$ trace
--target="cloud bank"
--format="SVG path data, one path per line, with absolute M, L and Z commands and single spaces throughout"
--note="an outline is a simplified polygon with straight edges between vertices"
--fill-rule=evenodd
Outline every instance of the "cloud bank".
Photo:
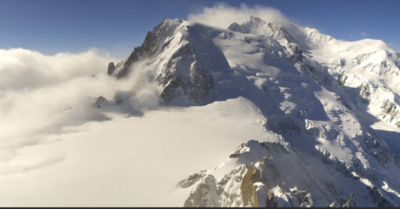
M 243 3 L 238 7 L 233 7 L 225 3 L 221 2 L 216 4 L 212 7 L 205 7 L 200 13 L 190 14 L 187 19 L 190 21 L 198 22 L 209 25 L 223 28 L 227 28 L 231 24 L 234 22 L 240 24 L 248 20 L 250 16 L 254 16 L 258 17 L 267 22 L 273 22 L 282 25 L 286 26 L 290 24 L 290 21 L 278 10 L 271 7 L 268 7 L 256 5 L 252 7 L 249 7 Z
M 72 127 L 92 121 L 100 121 L 109 120 L 108 112 L 120 112 L 138 111 L 147 107 L 155 107 L 158 103 L 158 98 L 155 89 L 150 88 L 140 89 L 132 89 L 133 84 L 138 80 L 146 80 L 141 78 L 141 74 L 135 73 L 127 79 L 119 82 L 106 74 L 108 63 L 118 61 L 107 55 L 100 55 L 95 48 L 79 54 L 59 53 L 53 56 L 47 56 L 35 51 L 23 49 L 0 49 L 0 163 L 13 159 L 17 154 L 18 148 L 43 143 L 53 140 L 51 134 L 70 132 Z M 97 97 L 102 96 L 106 99 L 112 101 L 116 92 L 127 92 L 125 91 L 135 92 L 136 98 L 128 98 L 124 104 L 119 106 L 111 105 L 107 108 L 93 108 L 93 104 Z M 133 67 L 141 67 L 139 63 Z
M 8 50 L 0 49 L 0 89 L 20 90 L 26 88 L 31 88 L 42 87 L 59 83 L 64 82 L 73 78 L 101 73 L 105 66 L 111 61 L 117 61 L 113 58 L 108 56 L 100 56 L 96 49 L 91 49 L 86 52 L 77 54 L 63 53 L 59 53 L 53 56 L 48 56 L 44 55 L 39 52 L 19 48 L 17 49 L 10 49 Z

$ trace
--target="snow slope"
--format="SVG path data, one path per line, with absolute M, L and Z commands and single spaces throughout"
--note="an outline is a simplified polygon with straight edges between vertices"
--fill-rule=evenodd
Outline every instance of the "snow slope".
M 87 124 L 81 127 L 85 132 L 52 136 L 62 140 L 47 145 L 27 147 L 15 158 L 0 165 L 1 196 L 5 206 L 242 206 L 400 206 L 399 152 L 399 107 L 397 80 L 399 69 L 399 54 L 379 40 L 364 40 L 356 42 L 344 42 L 320 33 L 316 30 L 292 24 L 288 27 L 266 22 L 256 17 L 251 17 L 243 24 L 234 23 L 226 29 L 213 27 L 181 19 L 165 20 L 148 33 L 142 45 L 136 48 L 128 58 L 116 65 L 110 63 L 107 73 L 121 82 L 128 81 L 133 84 L 129 91 L 118 91 L 113 98 L 93 98 L 93 109 L 114 119 L 106 122 Z M 121 119 L 121 111 L 131 117 Z M 159 101 L 148 95 L 159 96 Z M 38 157 L 29 161 L 30 156 Z
M 215 161 L 222 161 L 237 145 L 246 141 L 248 137 L 263 141 L 271 137 L 261 125 L 264 119 L 251 102 L 243 98 L 238 98 L 222 102 L 216 102 L 207 106 L 184 108 L 169 108 L 146 112 L 143 117 L 132 117 L 126 118 L 119 115 L 112 115 L 114 120 L 102 123 L 88 123 L 80 127 L 80 132 L 58 136 L 59 141 L 44 145 L 27 147 L 19 151 L 18 157 L 0 165 L 0 181 L 2 186 L 0 192 L 2 206 L 161 206 L 181 206 L 185 200 L 187 194 L 182 194 L 176 188 L 179 181 L 200 168 L 215 167 Z

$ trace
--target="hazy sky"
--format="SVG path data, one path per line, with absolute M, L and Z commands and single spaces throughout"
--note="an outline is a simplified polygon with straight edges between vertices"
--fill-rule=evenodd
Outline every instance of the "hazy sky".
M 201 13 L 205 7 L 212 7 L 220 1 L 168 0 L 78 0 L 0 0 L 0 49 L 19 48 L 34 50 L 50 55 L 59 52 L 66 52 L 75 53 L 85 51 L 91 48 L 96 48 L 105 53 L 121 59 L 127 57 L 134 47 L 140 45 L 148 31 L 152 29 L 164 19 L 171 19 L 181 17 L 186 19 L 191 14 Z M 400 47 L 400 27 L 398 26 L 400 1 L 391 0 L 379 1 L 355 0 L 348 1 L 332 0 L 291 0 L 245 1 L 231 0 L 226 2 L 231 6 L 238 7 L 244 2 L 249 8 L 258 5 L 278 9 L 292 21 L 300 25 L 316 28 L 321 32 L 332 36 L 338 39 L 352 41 L 365 38 L 380 39 L 388 43 L 397 51 Z

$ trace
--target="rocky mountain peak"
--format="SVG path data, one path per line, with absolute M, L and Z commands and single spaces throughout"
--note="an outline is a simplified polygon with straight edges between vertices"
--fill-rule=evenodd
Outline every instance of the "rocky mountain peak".
M 246 21 L 240 25 L 237 23 L 232 23 L 228 28 L 229 30 L 242 33 L 251 34 L 261 34 L 269 36 L 279 41 L 284 38 L 286 42 L 293 42 L 293 39 L 285 28 L 284 26 L 275 24 L 275 23 L 270 22 L 268 23 L 257 17 L 251 16 L 249 20 Z
M 153 57 L 162 51 L 169 43 L 164 41 L 173 35 L 175 30 L 180 24 L 184 22 L 184 18 L 178 18 L 173 20 L 167 19 L 164 20 L 151 31 L 148 32 L 141 46 L 133 48 L 135 49 L 128 58 L 122 62 L 117 65 L 118 66 L 113 75 L 119 79 L 127 77 L 132 69 L 131 68 L 133 63 L 141 60 Z
M 229 157 L 237 167 L 225 170 L 225 175 L 217 177 L 211 172 L 202 172 L 192 176 L 181 188 L 192 188 L 184 206 L 263 206 L 267 205 L 286 206 L 303 206 L 356 205 L 400 205 L 400 196 L 389 195 L 390 191 L 400 188 L 396 176 L 386 174 L 400 172 L 398 161 L 400 146 L 390 133 L 375 130 L 371 125 L 377 121 L 398 127 L 400 123 L 398 81 L 398 55 L 381 43 L 371 40 L 352 42 L 339 41 L 316 30 L 293 25 L 286 27 L 262 20 L 257 17 L 251 17 L 242 24 L 232 23 L 227 30 L 187 21 L 181 19 L 165 20 L 148 33 L 142 45 L 135 48 L 131 55 L 113 69 L 111 63 L 108 72 L 118 78 L 128 77 L 134 63 L 144 61 L 143 67 L 137 68 L 153 86 L 157 89 L 162 102 L 174 105 L 174 101 L 204 104 L 238 98 L 249 100 L 265 120 L 261 125 L 266 135 L 276 139 L 277 143 L 249 141 Z M 347 185 L 355 185 L 356 189 L 349 189 Z M 387 182 L 387 187 L 382 186 L 382 181 Z M 241 117 L 251 117 L 244 113 Z

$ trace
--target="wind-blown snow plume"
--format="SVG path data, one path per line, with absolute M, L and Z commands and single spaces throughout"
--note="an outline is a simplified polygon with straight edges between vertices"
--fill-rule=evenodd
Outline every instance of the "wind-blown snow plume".
M 274 22 L 274 23 L 286 26 L 291 22 L 278 10 L 274 8 L 256 5 L 252 7 L 250 7 L 243 3 L 238 7 L 233 7 L 224 2 L 216 3 L 213 7 L 205 7 L 202 12 L 188 15 L 188 21 L 198 22 L 209 25 L 219 27 L 226 28 L 234 22 L 241 23 L 245 22 L 251 16 L 256 16 L 268 22 Z

